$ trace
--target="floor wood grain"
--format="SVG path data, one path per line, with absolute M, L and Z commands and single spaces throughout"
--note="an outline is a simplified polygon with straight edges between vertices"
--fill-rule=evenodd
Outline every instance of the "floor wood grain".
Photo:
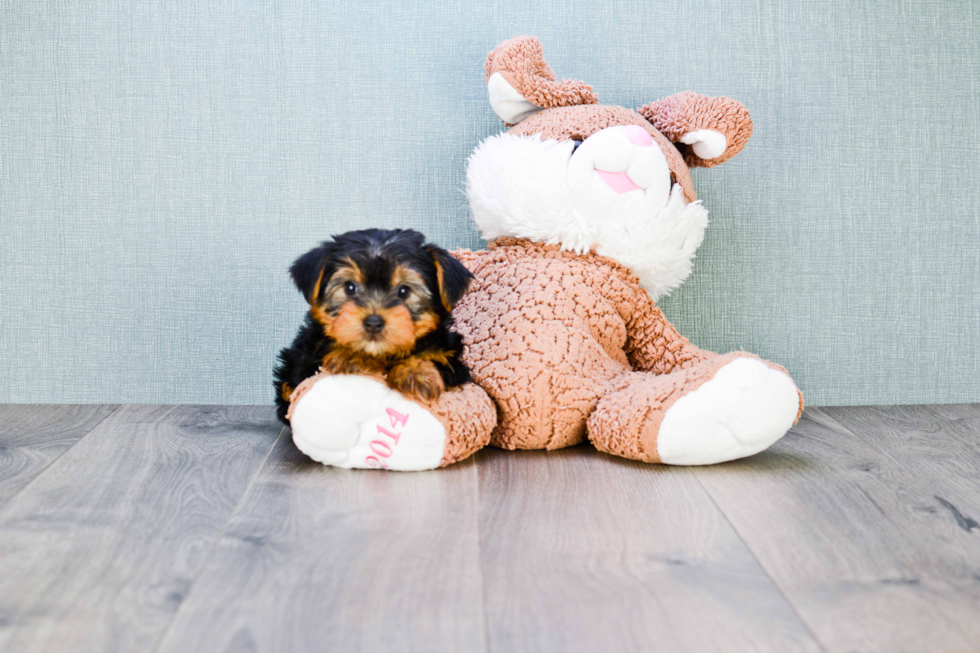
M 980 527 L 972 527 L 973 516 L 979 516 L 977 431 L 964 424 L 954 429 L 951 421 L 924 407 L 884 409 L 809 409 L 798 427 L 770 450 L 752 458 L 721 466 L 698 469 L 694 472 L 804 620 L 829 651 L 966 651 L 980 648 Z
M 115 410 L 117 406 L 103 405 L 0 405 L 0 506 L 29 483 L 55 460 Z
M 158 641 L 207 559 L 228 518 L 270 450 L 280 430 L 271 408 L 226 407 L 220 408 L 131 406 L 119 408 L 0 509 L 0 651 L 148 651 Z
M 490 644 L 493 651 L 817 651 L 818 647 L 798 617 L 688 469 L 646 465 L 603 455 L 586 446 L 555 452 L 486 451 L 479 454 L 481 551 L 485 577 Z
M 326 469 L 302 457 L 267 407 L 0 406 L 0 651 L 304 652 L 309 651 L 447 651 L 501 653 L 528 651 L 715 651 L 939 652 L 980 650 L 980 405 L 871 408 L 809 409 L 800 424 L 771 450 L 746 460 L 706 468 L 670 468 L 623 461 L 582 447 L 556 452 L 483 451 L 466 463 L 430 473 L 389 473 Z
M 479 552 L 476 466 L 471 460 L 443 470 L 414 473 L 385 473 L 327 468 L 308 460 L 285 439 L 281 440 L 218 545 L 209 566 L 189 594 L 160 650 L 167 653 L 231 651 L 485 651 L 485 632 Z

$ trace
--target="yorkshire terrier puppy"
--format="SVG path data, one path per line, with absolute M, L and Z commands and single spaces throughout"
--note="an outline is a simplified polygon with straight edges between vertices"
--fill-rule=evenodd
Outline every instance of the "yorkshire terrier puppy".
M 470 380 L 469 371 L 460 358 L 463 350 L 462 337 L 448 329 L 452 323 L 451 310 L 466 291 L 473 276 L 461 263 L 439 247 L 425 243 L 425 236 L 415 231 L 370 229 L 342 234 L 299 257 L 290 268 L 291 277 L 311 307 L 293 343 L 281 351 L 274 375 L 278 418 L 285 423 L 290 395 L 300 382 L 322 370 L 336 374 L 384 374 L 388 385 L 408 396 L 430 401 L 437 399 L 445 388 L 458 386 Z

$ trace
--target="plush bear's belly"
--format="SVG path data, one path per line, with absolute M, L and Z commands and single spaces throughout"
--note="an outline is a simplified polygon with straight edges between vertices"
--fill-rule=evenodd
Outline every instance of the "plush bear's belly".
M 562 258 L 521 258 L 516 260 L 490 256 L 471 268 L 477 276 L 470 290 L 454 311 L 457 327 L 466 345 L 465 359 L 475 381 L 491 395 L 498 407 L 498 424 L 490 444 L 511 449 L 555 449 L 579 443 L 586 437 L 586 421 L 601 396 L 606 393 L 609 379 L 630 368 L 623 350 L 626 339 L 626 324 L 604 295 L 608 275 L 597 274 L 596 266 Z

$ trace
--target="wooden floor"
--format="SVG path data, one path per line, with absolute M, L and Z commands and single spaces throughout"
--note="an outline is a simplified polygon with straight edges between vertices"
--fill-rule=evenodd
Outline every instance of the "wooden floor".
M 747 460 L 706 468 L 672 468 L 627 462 L 581 447 L 553 453 L 484 451 L 473 460 L 439 471 L 407 474 L 327 469 L 300 455 L 267 407 L 55 406 L 0 406 L 0 651 L 302 652 L 307 651 L 611 651 L 980 651 L 980 405 L 808 409 L 801 423 L 771 450 Z

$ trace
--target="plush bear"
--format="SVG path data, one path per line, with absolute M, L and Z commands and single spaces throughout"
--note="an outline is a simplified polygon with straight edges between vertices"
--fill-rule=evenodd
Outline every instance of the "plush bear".
M 460 460 L 486 444 L 509 449 L 559 449 L 589 440 L 600 451 L 640 461 L 681 465 L 713 464 L 752 455 L 775 443 L 796 422 L 803 408 L 802 395 L 784 368 L 744 352 L 717 354 L 698 348 L 679 334 L 655 303 L 689 276 L 708 218 L 694 191 L 689 167 L 712 167 L 729 160 L 742 149 L 753 131 L 747 108 L 734 100 L 681 92 L 635 110 L 599 104 L 593 89 L 580 81 L 556 79 L 536 38 L 523 36 L 501 43 L 485 60 L 490 105 L 509 129 L 482 142 L 468 160 L 466 189 L 473 217 L 488 245 L 487 250 L 453 252 L 476 277 L 453 313 L 473 382 L 428 404 L 407 399 L 373 378 L 317 374 L 294 391 L 289 412 L 295 444 L 314 459 L 337 466 L 412 470 L 433 468 Z

